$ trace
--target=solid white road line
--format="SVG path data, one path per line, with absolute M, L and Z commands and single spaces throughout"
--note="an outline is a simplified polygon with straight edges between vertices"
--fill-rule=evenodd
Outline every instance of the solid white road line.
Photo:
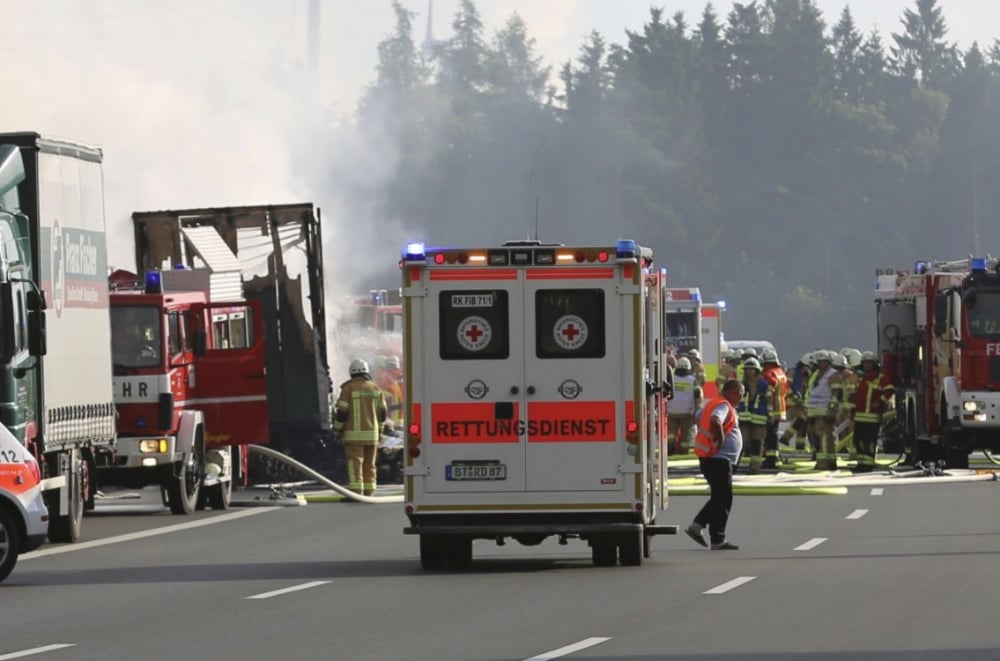
M 44 646 L 33 648 L 11 653 L 0 655 L 0 661 L 5 661 L 44 653 L 75 646 L 75 644 L 52 644 Z
M 827 541 L 828 538 L 814 538 L 802 544 L 794 549 L 796 551 L 807 551 L 812 549 Z
M 22 555 L 20 560 L 25 561 L 48 556 L 78 551 L 151 537 L 212 525 L 259 514 L 268 511 L 272 511 L 281 508 L 273 507 L 244 509 L 243 510 L 209 518 L 142 531 L 120 535 L 103 539 L 43 549 Z
M 265 599 L 294 592 L 305 590 L 331 583 L 331 581 L 325 580 L 321 581 L 314 581 L 299 585 L 245 597 L 245 599 Z
M 578 651 L 601 644 L 612 639 L 609 637 L 591 637 L 569 645 L 525 659 L 525 661 L 545 661 L 569 655 Z
M 756 579 L 756 577 L 750 576 L 742 576 L 722 584 L 702 593 L 705 594 L 722 594 L 752 581 Z
M 865 509 L 857 509 L 850 514 L 845 518 L 849 520 L 855 519 L 859 519 L 866 515 L 869 510 Z
M 883 495 L 885 489 L 881 488 L 873 488 L 870 495 L 875 496 L 879 496 Z

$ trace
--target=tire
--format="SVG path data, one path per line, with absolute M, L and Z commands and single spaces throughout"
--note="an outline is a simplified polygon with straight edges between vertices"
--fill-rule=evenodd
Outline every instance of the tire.
M 598 567 L 611 567 L 615 566 L 617 562 L 618 548 L 617 544 L 604 540 L 593 540 L 591 547 L 593 564 Z
M 174 471 L 170 473 L 167 479 L 168 503 L 172 513 L 176 515 L 189 515 L 196 509 L 201 489 L 201 476 L 196 457 L 191 460 L 179 462 L 174 466 Z
M 20 530 L 14 517 L 9 510 L 0 508 L 0 583 L 12 572 L 17 561 L 23 542 Z
M 653 536 L 643 532 L 643 550 L 642 552 L 643 558 L 648 559 L 651 557 L 653 538 Z
M 620 562 L 623 567 L 628 566 L 641 566 L 643 557 L 644 537 L 646 536 L 641 532 L 636 533 L 626 534 L 621 537 L 618 546 L 618 553 Z
M 442 570 L 447 566 L 448 558 L 444 541 L 440 536 L 428 535 L 420 535 L 420 560 L 422 568 L 426 570 Z
M 70 450 L 70 471 L 66 474 L 68 495 L 68 512 L 64 513 L 56 509 L 59 513 L 51 518 L 48 528 L 48 538 L 51 543 L 74 543 L 79 540 L 82 528 L 82 522 L 85 505 L 89 494 L 84 494 L 88 481 L 86 473 L 89 469 L 87 462 L 83 461 L 78 450 Z
M 227 510 L 230 508 L 233 483 L 231 479 L 222 482 L 211 488 L 208 493 L 208 505 L 214 510 Z
M 473 553 L 472 549 L 473 543 L 472 538 L 467 538 L 458 537 L 447 540 L 447 547 L 448 565 L 450 569 L 466 569 L 471 566 Z

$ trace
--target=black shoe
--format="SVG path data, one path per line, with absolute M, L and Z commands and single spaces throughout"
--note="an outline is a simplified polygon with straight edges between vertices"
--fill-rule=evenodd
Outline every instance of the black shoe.
M 763 469 L 777 469 L 777 459 L 772 456 L 764 459 L 760 467 Z
M 738 550 L 739 546 L 726 541 L 718 544 L 714 543 L 711 546 L 711 550 Z
M 686 534 L 697 543 L 704 547 L 709 546 L 704 537 L 704 529 L 699 527 L 694 522 L 685 529 Z

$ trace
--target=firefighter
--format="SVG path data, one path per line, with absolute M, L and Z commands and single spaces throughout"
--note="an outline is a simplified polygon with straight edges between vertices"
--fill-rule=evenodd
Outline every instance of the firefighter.
M 740 352 L 739 361 L 737 364 L 737 375 L 740 380 L 743 380 L 744 363 L 751 358 L 758 359 L 758 355 L 755 349 L 751 347 L 747 347 Z
M 737 366 L 740 356 L 739 351 L 735 349 L 728 349 L 724 355 L 724 361 L 720 367 L 719 374 L 715 381 L 717 387 L 720 391 L 725 382 L 730 379 L 739 380 L 737 377 L 738 373 Z
M 888 423 L 895 417 L 894 394 L 894 386 L 880 370 L 880 366 L 874 353 L 869 351 L 861 353 L 861 375 L 853 395 L 853 407 L 851 412 L 858 455 L 857 472 L 871 472 L 876 464 L 877 440 L 881 423 Z
M 704 387 L 706 379 L 706 371 L 702 361 L 700 352 L 696 348 L 692 348 L 687 352 L 687 356 L 692 366 L 691 369 L 697 383 L 700 388 Z
M 404 402 L 402 376 L 399 357 L 393 356 L 385 356 L 380 359 L 380 367 L 374 378 L 375 383 L 381 388 L 385 396 L 388 409 L 388 418 L 393 424 L 396 429 L 401 429 L 403 425 L 403 416 Z
M 778 438 L 777 431 L 780 423 L 787 419 L 787 409 L 786 400 L 788 389 L 788 382 L 786 373 L 780 363 L 777 352 L 772 349 L 766 349 L 762 355 L 763 371 L 762 375 L 768 383 L 768 391 L 770 395 L 768 405 L 768 416 L 764 448 L 764 459 L 760 467 L 771 469 L 777 468 L 779 456 L 778 451 Z
M 768 407 L 769 396 L 768 391 L 768 384 L 762 375 L 760 362 L 755 358 L 749 358 L 743 364 L 744 377 L 742 382 L 744 391 L 744 395 L 740 403 L 739 412 L 739 422 L 742 436 L 749 439 L 750 474 L 758 473 L 762 465 L 762 452 L 769 418 Z
M 816 451 L 815 470 L 836 470 L 837 460 L 833 436 L 833 423 L 840 409 L 843 393 L 843 379 L 832 365 L 834 352 L 820 350 L 815 353 L 816 367 L 810 379 L 810 392 L 807 401 L 807 413 L 809 424 L 809 434 L 811 442 Z
M 854 437 L 854 425 L 851 410 L 853 406 L 853 396 L 860 378 L 860 365 L 862 353 L 858 349 L 844 348 L 839 352 L 843 359 L 839 361 L 841 375 L 844 381 L 843 407 L 836 423 L 838 428 L 846 425 L 837 445 L 838 453 L 845 450 L 848 452 L 848 459 L 853 461 L 857 459 L 857 452 Z
M 334 437 L 343 442 L 346 456 L 349 487 L 352 491 L 368 496 L 374 495 L 376 487 L 376 452 L 381 432 L 387 421 L 387 404 L 382 390 L 373 382 L 367 362 L 361 359 L 353 359 L 349 366 L 350 379 L 341 385 L 340 395 L 335 405 L 333 427 Z
M 673 375 L 673 397 L 670 401 L 668 419 L 668 437 L 671 441 L 670 450 L 677 453 L 686 453 L 692 449 L 694 431 L 695 411 L 701 407 L 702 389 L 692 371 L 690 360 L 686 357 L 680 357 Z
M 803 355 L 795 366 L 787 399 L 788 403 L 788 414 L 792 422 L 783 433 L 779 443 L 792 446 L 792 436 L 795 436 L 794 446 L 797 451 L 809 451 L 807 434 L 808 426 L 808 418 L 805 404 L 808 398 L 808 387 L 813 365 L 813 355 L 812 352 Z

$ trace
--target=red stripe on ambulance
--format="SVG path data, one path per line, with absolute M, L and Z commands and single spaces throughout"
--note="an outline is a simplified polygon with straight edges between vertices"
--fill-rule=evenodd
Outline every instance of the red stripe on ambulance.
M 496 407 L 493 402 L 485 403 L 431 403 L 431 443 L 518 443 L 521 430 L 519 419 L 519 406 L 515 403 L 513 407 L 513 419 L 499 421 L 496 417 Z
M 614 269 L 609 267 L 607 268 L 562 268 L 540 269 L 534 269 L 526 271 L 526 279 L 531 280 L 595 279 L 610 279 L 614 278 Z
M 516 280 L 518 276 L 517 270 L 513 269 L 472 269 L 460 268 L 455 270 L 435 269 L 429 270 L 429 279 L 433 281 L 472 281 L 495 280 Z

